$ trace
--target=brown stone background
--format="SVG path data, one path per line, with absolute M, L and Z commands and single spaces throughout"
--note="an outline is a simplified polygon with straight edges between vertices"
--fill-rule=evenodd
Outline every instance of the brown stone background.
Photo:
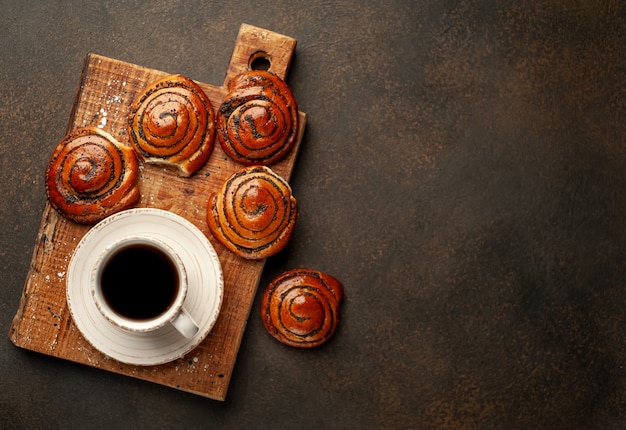
M 259 290 L 283 270 L 304 266 L 328 272 L 343 281 L 346 294 L 340 329 L 327 345 L 307 352 L 283 346 L 266 334 L 259 317 L 260 292 L 252 311 L 225 403 L 21 350 L 6 339 L 0 343 L 0 429 L 91 428 L 465 429 L 626 429 L 626 3 L 611 0 L 345 1 L 124 1 L 120 2 L 0 0 L 0 184 L 0 324 L 6 334 L 19 303 L 45 201 L 43 174 L 48 156 L 65 131 L 85 55 L 91 52 L 219 85 L 223 80 L 239 26 L 244 22 L 297 38 L 298 45 L 288 81 L 309 121 L 291 182 L 302 212 L 291 245 L 268 261 Z

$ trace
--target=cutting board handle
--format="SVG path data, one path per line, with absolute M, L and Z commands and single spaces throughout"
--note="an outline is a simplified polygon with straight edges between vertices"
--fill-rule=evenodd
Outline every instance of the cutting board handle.
M 235 76 L 243 72 L 256 69 L 267 70 L 277 75 L 285 81 L 295 50 L 296 44 L 296 39 L 243 23 L 240 28 L 224 82 L 224 86 L 227 87 L 230 80 Z

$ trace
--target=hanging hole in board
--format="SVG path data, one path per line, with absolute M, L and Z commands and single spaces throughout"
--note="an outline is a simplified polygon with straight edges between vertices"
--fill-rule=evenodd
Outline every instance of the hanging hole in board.
M 263 51 L 258 51 L 251 55 L 249 61 L 249 65 L 250 69 L 255 70 L 263 70 L 267 71 L 271 67 L 271 63 L 269 54 Z

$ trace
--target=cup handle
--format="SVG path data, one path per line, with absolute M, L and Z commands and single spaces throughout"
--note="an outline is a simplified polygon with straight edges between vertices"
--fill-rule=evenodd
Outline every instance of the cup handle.
M 183 307 L 177 316 L 170 322 L 181 334 L 187 338 L 191 338 L 197 333 L 199 329 L 197 324 L 187 310 Z

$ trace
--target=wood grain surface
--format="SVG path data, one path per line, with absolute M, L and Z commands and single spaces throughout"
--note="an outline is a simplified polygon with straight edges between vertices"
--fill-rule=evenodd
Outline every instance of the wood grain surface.
M 66 301 L 66 283 L 67 269 L 74 249 L 89 228 L 64 219 L 46 203 L 42 219 L 20 304 L 10 329 L 10 338 L 15 345 L 29 350 L 172 387 L 218 400 L 225 399 L 236 357 L 265 262 L 245 260 L 230 253 L 211 236 L 206 223 L 207 204 L 212 193 L 218 189 L 226 178 L 242 167 L 228 158 L 216 141 L 211 157 L 205 166 L 190 178 L 179 177 L 173 170 L 160 166 L 141 164 L 139 181 L 141 200 L 137 206 L 164 209 L 185 217 L 205 233 L 216 249 L 224 272 L 225 292 L 220 315 L 212 331 L 202 343 L 179 360 L 156 366 L 131 366 L 113 360 L 92 347 L 74 325 Z M 122 142 L 129 142 L 125 125 L 130 104 L 148 85 L 168 73 L 147 68 L 89 53 L 86 59 L 67 131 L 93 124 L 105 130 Z M 269 60 L 271 71 L 285 78 L 295 49 L 295 39 L 244 24 L 240 29 L 223 86 L 214 86 L 198 82 L 211 100 L 214 110 L 218 108 L 226 93 L 225 87 L 229 79 L 250 67 L 250 61 L 260 54 Z M 289 181 L 306 122 L 306 115 L 300 111 L 300 129 L 296 145 L 287 157 L 271 167 Z M 55 144 L 51 143 L 45 150 L 51 152 Z

